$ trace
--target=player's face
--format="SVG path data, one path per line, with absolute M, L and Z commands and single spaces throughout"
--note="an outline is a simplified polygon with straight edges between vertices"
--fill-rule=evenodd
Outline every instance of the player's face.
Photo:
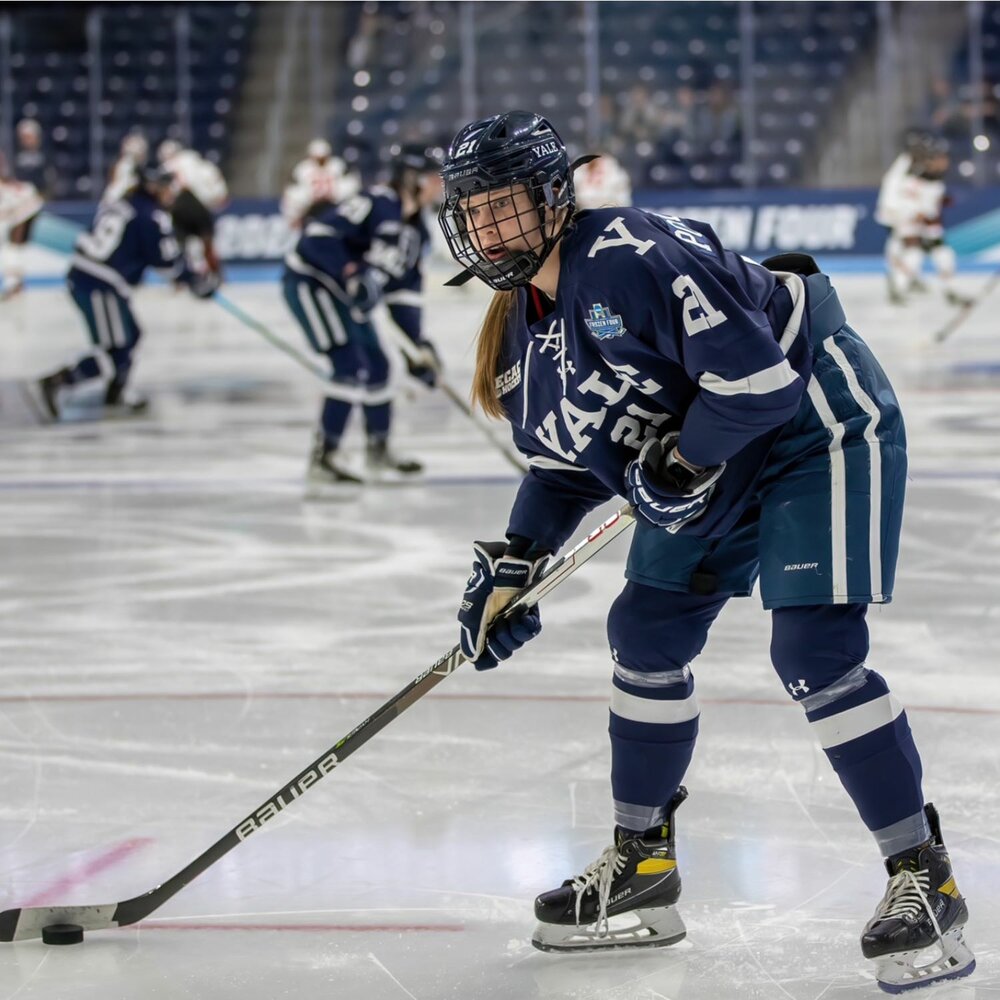
M 469 196 L 462 206 L 470 240 L 475 250 L 488 261 L 495 263 L 515 253 L 526 251 L 537 251 L 544 245 L 544 239 L 540 226 L 538 210 L 522 184 Z

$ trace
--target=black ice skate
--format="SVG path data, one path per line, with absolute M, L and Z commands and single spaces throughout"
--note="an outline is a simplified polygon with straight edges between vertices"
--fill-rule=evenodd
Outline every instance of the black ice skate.
M 39 391 L 49 414 L 53 420 L 58 420 L 60 415 L 59 394 L 61 389 L 69 384 L 68 379 L 71 370 L 64 367 L 53 373 L 40 379 L 38 383 Z
M 322 486 L 357 486 L 363 483 L 361 477 L 349 468 L 336 448 L 329 448 L 321 437 L 316 443 L 311 454 L 307 477 L 310 483 Z
M 885 894 L 863 933 L 861 940 L 863 955 L 875 961 L 879 986 L 888 993 L 899 993 L 940 980 L 960 978 L 971 974 L 975 968 L 975 957 L 964 942 L 962 931 L 968 917 L 966 902 L 957 888 L 948 854 L 942 840 L 937 812 L 930 803 L 924 807 L 933 836 L 927 843 L 889 858 L 885 863 L 890 876 Z
M 970 309 L 976 301 L 970 297 L 964 295 L 953 290 L 948 290 L 945 294 L 946 301 L 949 305 L 963 309 Z
M 562 887 L 542 894 L 535 900 L 535 912 L 538 922 L 531 944 L 542 951 L 594 951 L 608 948 L 659 947 L 675 943 L 685 937 L 686 929 L 675 907 L 681 888 L 674 843 L 674 812 L 687 796 L 686 788 L 681 787 L 668 805 L 664 823 L 636 837 L 616 827 L 615 843 L 579 876 L 563 883 Z
M 416 460 L 400 458 L 391 449 L 385 439 L 369 439 L 366 448 L 365 462 L 367 478 L 377 482 L 402 482 L 423 472 L 423 465 Z
M 108 386 L 104 400 L 105 414 L 110 417 L 119 418 L 138 416 L 146 413 L 149 408 L 149 401 L 148 397 L 130 390 L 113 382 Z

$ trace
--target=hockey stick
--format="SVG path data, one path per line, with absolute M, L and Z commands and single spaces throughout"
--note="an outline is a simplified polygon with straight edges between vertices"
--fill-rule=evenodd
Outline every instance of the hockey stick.
M 941 343 L 950 337 L 965 321 L 974 309 L 980 305 L 1000 282 L 1000 270 L 994 272 L 981 289 L 975 299 L 960 307 L 949 321 L 934 334 L 933 340 L 937 343 Z
M 435 369 L 436 375 L 435 385 L 489 440 L 508 462 L 522 474 L 528 473 L 529 468 L 517 451 L 496 436 L 491 428 L 477 419 L 471 407 L 444 377 L 439 367 Z M 411 361 L 424 364 L 424 358 L 417 345 L 401 331 L 393 330 L 395 340 L 401 352 Z
M 316 365 L 308 357 L 275 334 L 267 327 L 255 319 L 217 290 L 212 297 L 215 302 L 239 321 L 262 336 L 267 341 L 293 359 L 303 368 L 323 383 L 327 389 L 330 383 L 329 375 Z
M 132 924 L 148 916 L 203 872 L 257 831 L 314 786 L 357 750 L 467 660 L 457 645 L 309 765 L 208 849 L 170 879 L 141 895 L 115 903 L 101 905 L 28 907 L 0 912 L 0 941 L 7 942 L 41 937 L 43 929 L 54 924 L 75 925 L 86 930 L 99 930 Z M 630 505 L 625 505 L 553 565 L 535 582 L 520 592 L 502 614 L 509 616 L 516 608 L 535 604 L 634 523 L 635 515 Z

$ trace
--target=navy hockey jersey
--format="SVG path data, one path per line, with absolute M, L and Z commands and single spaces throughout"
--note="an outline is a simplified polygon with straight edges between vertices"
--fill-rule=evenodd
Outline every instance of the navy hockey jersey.
M 138 188 L 130 195 L 101 207 L 90 230 L 77 238 L 70 263 L 72 268 L 113 287 L 123 297 L 128 298 L 133 287 L 139 284 L 147 267 L 166 270 L 170 280 L 187 280 L 190 276 L 180 247 L 174 235 L 171 217 L 152 196 Z
M 286 258 L 286 264 L 291 270 L 305 274 L 317 272 L 336 281 L 343 288 L 346 267 L 350 264 L 371 269 L 386 294 L 400 290 L 420 293 L 422 285 L 420 259 L 430 239 L 421 215 L 403 220 L 399 195 L 391 188 L 379 186 L 359 192 L 327 210 L 306 224 L 294 249 Z
M 588 510 L 624 490 L 625 469 L 648 439 L 679 428 L 681 455 L 698 466 L 727 465 L 705 515 L 681 530 L 700 536 L 724 535 L 746 508 L 769 451 L 783 426 L 799 408 L 812 363 L 804 284 L 798 277 L 784 281 L 765 268 L 723 248 L 710 226 L 688 220 L 655 216 L 635 209 L 615 208 L 581 213 L 561 242 L 561 265 L 556 300 L 549 312 L 533 286 L 518 289 L 508 322 L 496 387 L 518 445 L 532 466 L 518 490 L 508 529 L 554 550 L 565 541 Z

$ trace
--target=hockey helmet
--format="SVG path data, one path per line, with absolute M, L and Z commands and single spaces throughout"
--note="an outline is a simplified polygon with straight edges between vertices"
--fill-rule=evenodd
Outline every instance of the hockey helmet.
M 496 290 L 509 290 L 528 283 L 552 251 L 572 217 L 575 201 L 571 166 L 564 143 L 548 120 L 530 111 L 513 111 L 471 123 L 460 130 L 452 143 L 441 171 L 446 194 L 438 219 L 453 257 L 467 270 Z M 502 242 L 485 249 L 472 236 L 476 228 L 466 215 L 469 197 L 488 195 L 491 205 L 506 194 L 513 198 L 523 191 L 532 206 L 501 221 L 490 212 L 491 220 L 517 223 L 517 246 L 506 251 Z
M 312 159 L 320 161 L 325 160 L 332 156 L 332 146 L 326 139 L 320 138 L 315 138 L 309 142 L 307 149 L 307 156 Z

